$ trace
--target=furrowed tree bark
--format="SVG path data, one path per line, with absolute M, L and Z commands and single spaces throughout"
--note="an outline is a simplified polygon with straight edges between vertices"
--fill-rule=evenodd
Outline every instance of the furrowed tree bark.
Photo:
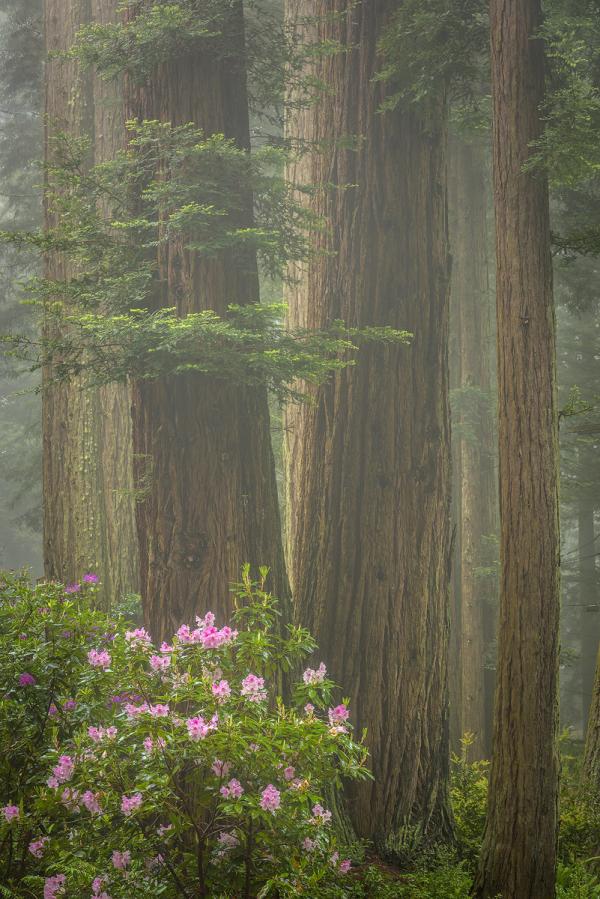
M 487 202 L 485 148 L 478 140 L 457 136 L 450 141 L 450 235 L 452 255 L 451 301 L 455 310 L 457 353 L 460 361 L 456 373 L 457 436 L 453 432 L 453 459 L 456 470 L 455 499 L 460 557 L 458 578 L 459 608 L 457 615 L 459 630 L 460 711 L 461 731 L 473 734 L 474 740 L 469 750 L 471 760 L 487 757 L 489 744 L 486 731 L 485 686 L 485 619 L 490 591 L 489 580 L 478 576 L 477 570 L 485 564 L 484 538 L 495 532 L 496 482 L 492 448 L 493 428 L 490 398 L 491 374 L 487 248 Z
M 582 727 L 584 736 L 587 731 L 590 708 L 594 686 L 599 640 L 599 632 L 600 610 L 598 605 L 595 532 L 594 523 L 594 506 L 589 497 L 582 496 L 578 497 L 578 555 L 581 653 L 580 657 L 582 701 Z M 584 454 L 580 451 L 580 456 Z
M 501 895 L 507 899 L 547 899 L 555 895 L 558 767 L 557 745 L 558 701 L 559 547 L 557 420 L 555 381 L 554 318 L 547 182 L 541 175 L 523 172 L 531 143 L 541 132 L 539 107 L 544 95 L 543 47 L 535 37 L 541 16 L 539 0 L 491 0 L 494 179 L 496 220 L 500 510 L 501 530 L 501 591 L 494 740 L 487 822 L 475 891 L 478 898 Z
M 51 385 L 52 374 L 47 368 L 43 373 L 43 438 L 44 564 L 47 578 L 65 581 L 77 580 L 85 571 L 95 571 L 101 579 L 101 598 L 106 603 L 138 589 L 137 542 L 134 527 L 134 509 L 132 493 L 132 454 L 127 389 L 117 385 L 99 389 L 86 389 L 84 381 L 74 378 L 69 384 Z M 95 89 L 99 88 L 91 73 L 82 73 L 75 60 L 49 58 L 46 63 L 45 98 L 45 160 L 50 163 L 54 157 L 53 137 L 61 131 L 76 137 L 86 134 L 99 141 L 96 160 L 100 161 L 109 150 L 107 133 L 97 132 L 103 115 L 95 107 Z M 45 48 L 50 52 L 69 49 L 80 25 L 90 20 L 91 6 L 77 0 L 44 0 Z M 52 253 L 45 259 L 45 273 L 48 278 L 67 279 L 72 275 L 69 262 L 58 253 Z M 56 222 L 55 216 L 45 203 L 45 226 L 50 229 Z
M 585 776 L 596 798 L 600 799 L 600 651 L 598 652 L 595 680 L 589 713 L 586 737 L 583 768 Z
M 239 579 L 242 564 L 271 566 L 270 587 L 286 608 L 289 603 L 266 390 L 231 386 L 200 374 L 193 373 L 134 383 L 132 412 L 136 481 L 140 494 L 137 511 L 142 592 L 145 618 L 154 637 L 167 637 L 183 622 L 211 608 L 221 619 L 232 610 L 230 584 Z M 245 66 L 218 59 L 201 45 L 196 52 L 161 66 L 142 88 L 129 81 L 126 89 L 128 118 L 153 119 L 177 125 L 192 122 L 207 134 L 223 133 L 243 149 L 250 146 Z M 179 315 L 210 309 L 225 315 L 229 304 L 255 302 L 260 298 L 256 261 L 227 250 L 211 258 L 201 258 L 184 250 L 174 239 L 159 257 L 159 281 L 154 300 L 156 307 L 175 306 Z M 239 59 L 244 60 L 243 3 L 232 3 L 227 41 L 238 45 Z M 245 225 L 252 225 L 252 199 L 249 195 Z
M 413 107 L 378 112 L 387 90 L 372 79 L 378 70 L 377 43 L 396 5 L 392 2 L 332 3 L 289 0 L 287 14 L 292 23 L 313 15 L 317 21 L 307 39 L 340 41 L 345 51 L 317 59 L 313 73 L 327 85 L 315 104 L 289 112 L 287 134 L 310 147 L 289 172 L 293 181 L 318 187 L 310 201 L 328 227 L 312 236 L 317 250 L 327 251 L 293 273 L 300 279 L 287 290 L 291 326 L 321 327 L 338 317 L 355 326 L 387 324 L 415 332 L 412 346 L 365 348 L 356 367 L 343 371 L 315 393 L 315 405 L 291 406 L 286 413 L 287 550 L 297 617 L 315 634 L 321 656 L 351 701 L 352 719 L 357 733 L 366 728 L 374 780 L 349 791 L 349 812 L 357 833 L 393 850 L 394 832 L 403 822 L 420 823 L 428 835 L 445 835 L 450 829 L 447 789 L 449 746 L 447 696 L 448 600 L 450 569 L 450 478 L 447 350 L 449 265 L 446 215 L 444 103 L 437 100 L 428 114 Z M 355 149 L 342 139 L 357 136 Z

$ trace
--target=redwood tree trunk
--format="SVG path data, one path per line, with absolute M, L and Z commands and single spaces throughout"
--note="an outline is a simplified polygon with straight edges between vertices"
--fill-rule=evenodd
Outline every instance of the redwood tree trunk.
M 478 576 L 477 569 L 485 565 L 484 538 L 495 532 L 496 482 L 492 448 L 493 430 L 490 396 L 492 359 L 489 314 L 486 165 L 484 147 L 478 140 L 455 137 L 450 144 L 450 234 L 453 264 L 451 288 L 459 363 L 456 381 L 457 428 L 453 435 L 453 457 L 456 469 L 455 500 L 460 557 L 458 581 L 459 597 L 459 625 L 460 713 L 461 731 L 474 734 L 469 756 L 475 760 L 486 756 L 489 743 L 486 737 L 485 682 L 485 631 L 486 603 L 490 598 L 489 580 Z
M 494 736 L 488 816 L 475 894 L 483 898 L 501 894 L 508 899 L 546 899 L 555 895 L 558 766 L 557 747 L 558 698 L 559 550 L 557 420 L 556 415 L 554 321 L 547 184 L 541 175 L 523 172 L 531 141 L 540 135 L 539 107 L 544 95 L 543 45 L 534 37 L 540 24 L 540 0 L 491 0 L 494 176 L 496 218 L 500 508 L 501 530 L 501 595 Z
M 76 580 L 86 571 L 95 571 L 100 576 L 104 601 L 113 600 L 138 589 L 137 544 L 133 498 L 132 457 L 128 391 L 120 384 L 100 389 L 81 389 L 86 386 L 76 377 L 69 384 L 49 386 L 51 372 L 44 371 L 43 419 L 44 564 L 46 577 L 64 581 Z M 53 158 L 52 138 L 59 130 L 75 136 L 89 134 L 96 148 L 95 161 L 100 161 L 114 150 L 114 136 L 118 131 L 123 141 L 123 115 L 113 103 L 112 111 L 98 105 L 100 86 L 90 73 L 80 73 L 76 61 L 51 58 L 46 63 L 45 100 L 45 157 L 48 162 Z M 70 48 L 79 25 L 91 19 L 88 4 L 74 0 L 45 0 L 44 13 L 46 50 L 50 52 Z M 54 252 L 45 259 L 45 273 L 49 278 L 69 279 L 70 271 L 68 260 Z M 55 217 L 46 204 L 45 211 L 46 228 L 55 225 Z
M 595 680 L 589 713 L 584 756 L 584 773 L 596 797 L 600 797 L 600 651 L 598 652 Z
M 415 332 L 411 348 L 378 346 L 362 353 L 358 364 L 337 375 L 316 393 L 314 405 L 288 407 L 286 418 L 287 536 L 291 582 L 299 619 L 316 635 L 320 655 L 351 700 L 352 718 L 358 735 L 366 727 L 374 780 L 351 791 L 348 808 L 357 833 L 383 843 L 402 822 L 420 822 L 428 833 L 445 833 L 449 828 L 447 791 L 448 757 L 447 665 L 450 538 L 450 473 L 447 352 L 448 330 L 448 260 L 445 176 L 445 109 L 441 101 L 425 112 L 412 107 L 379 113 L 386 89 L 372 80 L 379 67 L 377 43 L 396 5 L 392 0 L 354 4 L 288 0 L 289 20 L 315 15 L 317 39 L 340 40 L 346 50 L 316 61 L 314 74 L 328 86 L 315 104 L 289 113 L 288 135 L 319 144 L 300 157 L 291 177 L 318 187 L 310 202 L 329 227 L 313 236 L 316 247 L 327 251 L 296 272 L 300 280 L 287 291 L 291 326 L 321 327 L 337 317 L 352 325 L 388 324 Z M 359 139 L 354 149 L 343 139 L 353 135 Z
M 581 650 L 580 657 L 582 701 L 582 728 L 585 735 L 588 724 L 591 698 L 593 693 L 599 640 L 599 629 L 600 611 L 598 605 L 596 557 L 595 548 L 594 507 L 589 498 L 581 495 L 578 499 L 578 552 L 580 623 Z
M 146 620 L 155 638 L 168 636 L 183 622 L 210 608 L 221 618 L 232 611 L 230 583 L 238 580 L 242 563 L 271 566 L 271 588 L 286 605 L 288 598 L 266 390 L 234 387 L 203 375 L 192 373 L 133 384 L 133 437 L 140 500 L 136 508 L 140 549 L 142 593 Z M 128 116 L 139 119 L 155 119 L 175 125 L 192 122 L 206 134 L 223 133 L 243 148 L 249 148 L 248 105 L 244 67 L 212 56 L 204 44 L 189 55 L 161 66 L 142 88 L 129 83 L 126 89 Z M 184 250 L 175 239 L 161 252 L 159 278 L 162 286 L 155 291 L 155 306 L 176 307 L 180 316 L 210 308 L 223 315 L 230 303 L 258 302 L 259 293 L 256 263 L 227 250 L 207 260 Z M 227 45 L 238 44 L 239 60 L 244 60 L 242 2 L 232 4 Z M 252 224 L 252 198 L 248 196 L 247 225 Z

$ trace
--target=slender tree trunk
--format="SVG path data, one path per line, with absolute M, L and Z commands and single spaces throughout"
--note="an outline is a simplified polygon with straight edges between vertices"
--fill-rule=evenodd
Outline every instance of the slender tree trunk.
M 589 712 L 584 755 L 584 773 L 595 795 L 600 799 L 600 650 L 598 651 L 595 679 Z
M 579 497 L 578 521 L 578 554 L 581 653 L 580 657 L 582 701 L 582 730 L 586 733 L 591 700 L 594 686 L 599 640 L 600 609 L 598 605 L 597 584 L 597 574 L 595 556 L 596 548 L 594 540 L 594 508 L 588 497 L 583 496 Z
M 558 701 L 559 547 L 557 422 L 555 386 L 554 321 L 547 184 L 542 176 L 523 172 L 531 143 L 540 133 L 539 107 L 544 95 L 543 45 L 534 37 L 540 24 L 540 0 L 491 0 L 494 178 L 496 218 L 501 558 L 501 596 L 494 737 L 488 816 L 476 888 L 478 897 L 502 896 L 506 899 L 550 899 L 555 893 L 558 767 L 557 745 Z
M 285 605 L 289 599 L 283 551 L 266 390 L 234 387 L 195 373 L 133 384 L 133 434 L 138 487 L 143 495 L 136 508 L 141 561 L 141 578 L 145 617 L 154 637 L 164 637 L 197 614 L 210 608 L 221 617 L 231 612 L 230 583 L 239 580 L 241 564 L 271 565 L 271 587 Z M 245 67 L 215 57 L 203 45 L 195 52 L 160 67 L 142 88 L 129 83 L 126 91 L 128 118 L 165 120 L 175 125 L 192 122 L 207 134 L 223 133 L 242 148 L 250 148 Z M 210 308 L 223 315 L 230 304 L 259 301 L 258 275 L 255 260 L 245 258 L 241 266 L 238 253 L 227 251 L 209 259 L 185 252 L 175 239 L 161 254 L 156 306 L 175 306 L 180 316 Z M 243 3 L 232 3 L 227 44 L 237 43 L 239 59 L 244 59 Z M 252 224 L 252 199 L 249 195 L 245 225 Z
M 64 581 L 76 580 L 86 571 L 95 571 L 100 576 L 105 602 L 138 589 L 137 553 L 132 492 L 132 460 L 127 391 L 121 386 L 112 386 L 98 390 L 86 389 L 82 381 L 75 379 L 67 385 L 50 386 L 51 372 L 44 371 L 43 423 L 44 564 L 47 577 Z M 45 158 L 49 163 L 54 156 L 53 137 L 61 130 L 73 136 L 86 134 L 99 141 L 101 159 L 109 136 L 96 130 L 102 119 L 95 106 L 93 75 L 79 71 L 76 61 L 52 58 L 46 62 L 45 127 Z M 76 0 L 45 0 L 44 13 L 46 50 L 50 52 L 69 49 L 79 26 L 90 19 L 91 9 L 87 3 Z M 68 261 L 54 252 L 45 260 L 45 272 L 49 278 L 68 279 L 71 274 Z M 46 204 L 45 223 L 48 229 L 55 224 L 55 217 Z
M 465 732 L 462 711 L 462 658 L 461 635 L 461 492 L 461 442 L 457 437 L 455 402 L 451 405 L 452 419 L 451 448 L 451 514 L 453 534 L 452 547 L 452 563 L 450 589 L 450 631 L 448 667 L 449 673 L 449 706 L 450 748 L 453 753 L 460 754 L 462 738 Z M 457 292 L 454 287 L 454 272 L 452 271 L 450 293 L 449 342 L 449 377 L 450 395 L 455 397 L 461 383 L 461 353 L 459 303 Z M 453 154 L 452 141 L 449 140 L 448 191 L 449 232 L 451 241 L 458 225 L 453 214 L 458 204 L 458 183 L 453 170 Z M 453 271 L 455 248 L 451 244 Z
M 105 584 L 109 589 L 108 596 L 117 597 L 127 591 L 139 592 L 140 584 L 139 559 L 133 472 L 133 449 L 131 415 L 131 384 L 113 384 L 99 390 L 100 416 L 99 462 L 105 487 L 103 491 L 104 512 L 103 519 L 105 525 L 103 541 L 106 564 Z M 126 143 L 125 114 L 121 84 L 107 81 L 94 73 L 93 80 L 94 112 L 94 162 L 98 164 L 113 158 Z M 119 0 L 91 0 L 91 20 L 102 24 L 117 21 Z
M 341 0 L 332 3 L 289 0 L 289 20 L 315 15 L 318 39 L 340 40 L 346 50 L 315 62 L 317 76 L 328 86 L 316 104 L 289 114 L 288 135 L 319 144 L 301 157 L 291 177 L 318 187 L 311 201 L 329 227 L 313 237 L 317 249 L 327 251 L 297 273 L 300 280 L 287 291 L 291 326 L 319 327 L 339 317 L 351 325 L 387 324 L 411 330 L 415 336 L 411 347 L 380 347 L 363 351 L 358 365 L 339 374 L 315 394 L 315 404 L 286 410 L 288 555 L 298 618 L 315 634 L 323 660 L 351 700 L 352 717 L 358 734 L 366 727 L 374 780 L 351 791 L 348 809 L 357 832 L 390 847 L 394 830 L 403 822 L 420 822 L 428 834 L 444 834 L 450 829 L 447 790 L 449 748 L 447 694 L 448 600 L 450 569 L 450 473 L 448 391 L 448 257 L 446 211 L 444 102 L 437 102 L 429 114 L 414 107 L 379 113 L 386 89 L 372 80 L 378 69 L 377 42 L 396 5 L 391 0 L 354 4 Z M 343 138 L 357 136 L 355 149 Z
M 461 730 L 474 735 L 469 755 L 474 759 L 486 757 L 486 730 L 484 670 L 485 647 L 484 622 L 489 589 L 487 581 L 478 576 L 477 569 L 484 565 L 483 538 L 494 531 L 496 496 L 495 474 L 491 449 L 493 431 L 490 403 L 491 365 L 488 292 L 487 241 L 487 204 L 485 148 L 479 141 L 456 137 L 450 142 L 451 222 L 450 229 L 453 265 L 451 287 L 457 327 L 457 349 L 460 359 L 457 383 L 458 428 L 454 441 L 457 471 L 456 498 L 460 551 L 459 575 L 460 629 Z

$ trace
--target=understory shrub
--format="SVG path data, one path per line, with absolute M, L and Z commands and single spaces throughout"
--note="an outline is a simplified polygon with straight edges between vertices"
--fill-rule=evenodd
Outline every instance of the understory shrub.
M 306 669 L 288 704 L 276 693 L 281 672 L 292 671 L 315 646 L 308 632 L 291 625 L 284 636 L 278 635 L 276 602 L 264 589 L 265 570 L 256 583 L 245 569 L 231 625 L 216 623 L 210 612 L 192 624 L 183 624 L 168 645 L 155 646 L 143 627 L 128 627 L 124 617 L 91 610 L 96 578 L 88 574 L 79 585 L 29 584 L 24 579 L 5 575 L 0 586 L 0 800 L 0 882 L 6 895 L 52 899 L 142 899 L 152 897 L 344 896 L 343 882 L 351 877 L 349 861 L 341 856 L 322 794 L 342 779 L 367 777 L 365 747 L 353 740 L 347 706 L 332 700 L 334 686 L 323 665 Z
M 316 647 L 307 631 L 291 625 L 282 637 L 275 600 L 264 590 L 265 569 L 256 583 L 246 569 L 236 591 L 236 610 L 229 625 L 216 622 L 210 612 L 193 623 L 182 624 L 169 643 L 156 646 L 139 622 L 139 608 L 130 600 L 108 613 L 94 609 L 98 579 L 90 572 L 78 584 L 29 583 L 26 577 L 0 573 L 0 897 L 19 899 L 170 899 L 207 896 L 216 899 L 305 896 L 315 899 L 468 899 L 483 831 L 487 793 L 487 762 L 468 762 L 470 735 L 465 735 L 461 753 L 453 757 L 451 795 L 455 824 L 454 846 L 430 845 L 417 827 L 405 827 L 396 835 L 395 858 L 403 857 L 402 869 L 384 862 L 351 864 L 338 840 L 323 796 L 340 787 L 344 778 L 366 778 L 366 749 L 353 738 L 346 701 L 340 703 L 324 664 L 308 668 L 283 701 L 279 687 Z M 599 858 L 600 813 L 583 790 L 577 756 L 563 753 L 560 849 L 556 899 L 600 899 Z

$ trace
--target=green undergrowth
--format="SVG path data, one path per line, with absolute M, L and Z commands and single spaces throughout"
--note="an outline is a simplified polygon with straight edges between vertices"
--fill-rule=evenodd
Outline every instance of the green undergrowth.
M 452 756 L 451 801 L 455 824 L 455 847 L 431 845 L 419 827 L 404 826 L 394 837 L 395 865 L 372 861 L 356 868 L 351 886 L 346 885 L 343 895 L 363 899 L 464 899 L 470 896 L 485 823 L 489 763 L 485 761 L 469 761 L 473 737 L 467 733 L 462 740 L 461 752 Z M 600 809 L 582 785 L 580 748 L 564 735 L 561 741 L 561 785 L 559 855 L 556 884 L 556 899 L 600 899 Z

